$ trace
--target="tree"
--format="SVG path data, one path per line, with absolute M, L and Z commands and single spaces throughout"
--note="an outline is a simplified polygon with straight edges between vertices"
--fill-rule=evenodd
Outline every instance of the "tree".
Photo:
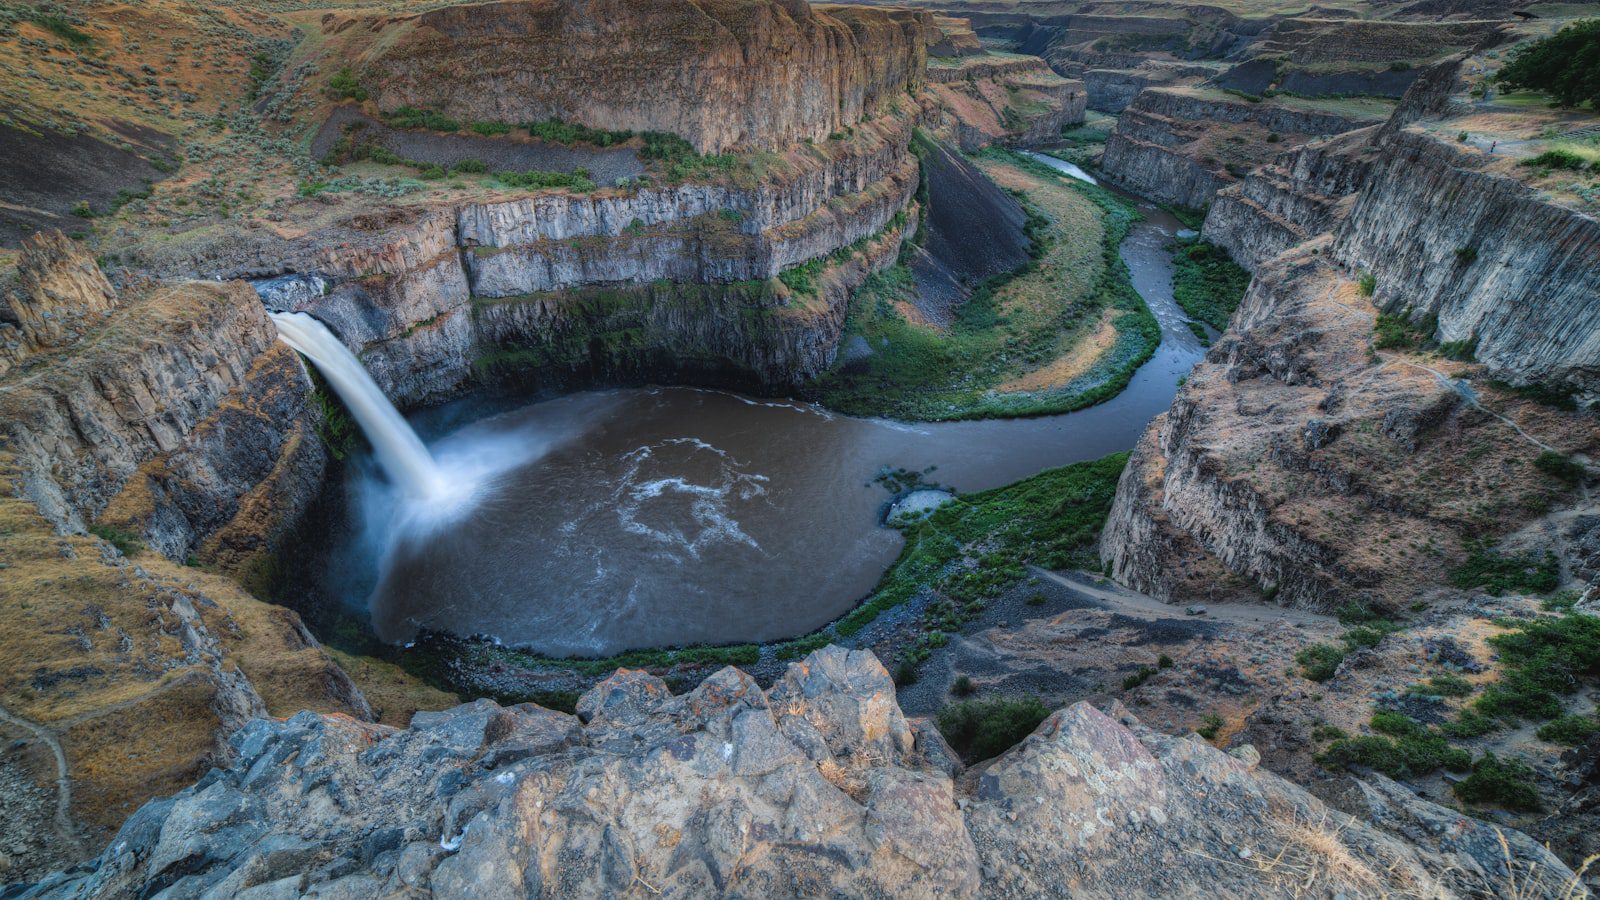
M 1527 89 L 1547 92 L 1562 106 L 1576 106 L 1588 101 L 1600 110 L 1600 18 L 1568 25 L 1550 37 L 1537 41 L 1518 50 L 1496 76 L 1496 81 L 1508 89 Z

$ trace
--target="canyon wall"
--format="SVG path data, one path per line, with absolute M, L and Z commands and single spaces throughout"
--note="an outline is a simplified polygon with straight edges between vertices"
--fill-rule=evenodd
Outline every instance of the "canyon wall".
M 1594 455 L 1600 439 L 1587 417 L 1535 402 L 1511 384 L 1595 396 L 1600 359 L 1600 226 L 1590 217 L 1539 195 L 1520 180 L 1517 162 L 1452 142 L 1424 119 L 1449 110 L 1458 61 L 1450 60 L 1420 75 L 1388 123 L 1295 148 L 1217 195 L 1202 233 L 1256 273 L 1227 332 L 1190 376 L 1169 411 L 1148 428 L 1125 472 L 1102 542 L 1102 557 L 1119 580 L 1170 600 L 1269 597 L 1277 602 L 1324 609 L 1354 601 L 1396 609 L 1444 583 L 1464 558 L 1463 544 L 1516 530 L 1570 499 L 1570 485 L 1541 474 L 1532 462 L 1541 453 Z M 1373 332 L 1381 313 L 1395 314 L 1415 331 L 1404 339 L 1378 345 Z M 1555 523 L 1544 530 L 1551 546 L 1584 540 L 1581 533 Z M 1454 361 L 1425 351 L 1446 344 Z
M 239 760 L 195 787 L 141 809 L 106 852 L 83 869 L 54 876 L 21 896 L 240 895 L 379 896 L 410 892 L 441 896 L 670 895 L 783 897 L 870 896 L 878 897 L 1272 895 L 1303 889 L 1322 895 L 1424 891 L 1443 895 L 1493 893 L 1509 853 L 1532 891 L 1559 891 L 1572 873 L 1531 838 L 1431 804 L 1381 776 L 1349 787 L 1365 808 L 1359 819 L 1339 814 L 1302 789 L 1260 767 L 1251 747 L 1225 752 L 1195 736 L 1173 737 L 1148 730 L 1117 703 L 1106 714 L 1083 702 L 1049 716 L 1027 739 L 970 777 L 931 723 L 903 716 L 889 675 L 870 653 L 828 647 L 794 664 L 765 693 L 746 673 L 726 667 L 682 697 L 647 673 L 622 669 L 578 699 L 576 717 L 529 704 L 503 708 L 488 700 L 419 716 L 403 731 L 306 713 L 282 722 L 256 721 L 235 739 Z M 1216 865 L 1218 859 L 1273 859 L 1273 865 Z
M 1039 58 L 1014 54 L 986 53 L 930 64 L 927 74 L 934 102 L 925 106 L 924 125 L 953 140 L 964 152 L 974 152 L 995 143 L 1026 146 L 1058 140 L 1064 127 L 1083 123 L 1089 97 L 1083 82 L 1059 77 Z
M 1371 275 L 1376 283 L 1375 302 L 1386 311 L 1404 314 L 1415 321 L 1436 318 L 1438 341 L 1472 343 L 1477 358 L 1499 376 L 1515 383 L 1563 383 L 1591 395 L 1600 393 L 1600 221 L 1541 198 L 1510 171 L 1484 171 L 1493 160 L 1479 151 L 1459 148 L 1431 135 L 1402 131 L 1391 136 L 1348 217 L 1337 231 L 1336 257 L 1346 265 Z
M 1314 141 L 1279 155 L 1274 161 L 1253 170 L 1240 181 L 1217 192 L 1210 205 L 1202 229 L 1202 238 L 1227 250 L 1234 261 L 1251 272 L 1286 250 L 1334 227 L 1340 203 L 1355 192 L 1365 180 L 1377 150 L 1373 145 L 1377 125 L 1328 139 Z
M 1115 131 L 1108 137 L 1100 170 L 1110 183 L 1161 202 L 1197 208 L 1205 207 L 1220 189 L 1238 180 L 1259 162 L 1276 154 L 1273 146 L 1281 142 L 1292 146 L 1312 138 L 1342 133 L 1362 126 L 1362 121 L 1321 111 L 1295 108 L 1274 102 L 1253 103 L 1216 92 L 1175 88 L 1153 88 L 1142 91 L 1119 117 Z
M 0 656 L 12 661 L 0 679 L 0 728 L 35 747 L 0 763 L 7 778 L 55 789 L 17 794 L 8 800 L 7 877 L 23 879 L 88 855 L 146 798 L 190 782 L 209 766 L 231 758 L 227 736 L 253 717 L 312 709 L 371 719 L 369 704 L 291 612 L 257 601 L 234 578 L 260 585 L 281 537 L 321 486 L 325 455 L 306 372 L 297 357 L 280 343 L 255 294 L 246 285 L 190 282 L 113 289 L 92 258 L 57 232 L 26 238 L 7 306 L 17 321 L 9 367 L 0 376 L 0 602 Z
M 700 152 L 719 153 L 733 149 L 775 149 L 803 139 L 822 140 L 880 112 L 920 82 L 926 58 L 926 34 L 937 31 L 930 13 L 851 7 L 814 8 L 799 0 L 697 0 L 517 0 L 508 2 L 442 8 L 418 14 L 350 22 L 331 18 L 324 26 L 331 40 L 354 42 L 345 58 L 358 58 L 357 73 L 379 107 L 385 111 L 405 106 L 438 110 L 459 119 L 522 123 L 556 118 L 608 130 L 669 132 L 685 138 Z

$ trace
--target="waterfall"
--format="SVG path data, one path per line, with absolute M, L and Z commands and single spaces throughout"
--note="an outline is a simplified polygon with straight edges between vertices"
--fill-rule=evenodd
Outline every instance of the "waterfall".
M 381 391 L 357 358 L 320 321 L 305 313 L 272 313 L 268 314 L 276 325 L 281 339 L 312 361 L 342 399 L 368 438 L 385 473 L 407 494 L 417 499 L 432 500 L 443 498 L 450 493 L 450 483 L 418 436 Z

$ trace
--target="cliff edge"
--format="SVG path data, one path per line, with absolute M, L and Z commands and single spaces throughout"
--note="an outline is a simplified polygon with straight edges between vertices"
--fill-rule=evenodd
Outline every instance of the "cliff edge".
M 1362 815 L 1342 813 L 1258 766 L 1249 747 L 1226 753 L 1195 736 L 1175 738 L 1148 731 L 1119 706 L 1106 713 L 1081 703 L 1051 715 L 1019 747 L 967 773 L 927 722 L 903 717 L 889 675 L 870 653 L 828 647 L 795 664 L 765 693 L 745 673 L 727 667 L 684 696 L 644 673 L 622 669 L 579 699 L 576 717 L 527 704 L 504 708 L 486 700 L 418 717 L 403 731 L 308 712 L 280 722 L 257 720 L 234 738 L 239 760 L 173 797 L 152 802 L 130 819 L 105 853 L 81 869 L 52 876 L 22 896 L 277 896 L 358 897 L 426 893 L 444 897 L 581 896 L 1258 896 L 1300 889 L 1311 895 L 1493 894 L 1512 879 L 1541 893 L 1561 891 L 1574 876 L 1528 838 L 1435 806 L 1380 778 L 1351 788 Z

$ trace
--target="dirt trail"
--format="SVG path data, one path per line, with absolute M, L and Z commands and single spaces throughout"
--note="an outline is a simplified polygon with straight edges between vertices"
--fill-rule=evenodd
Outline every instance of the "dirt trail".
M 1277 620 L 1306 625 L 1327 624 L 1337 622 L 1333 616 L 1267 603 L 1204 603 L 1187 607 L 1168 604 L 1147 595 L 1132 591 L 1084 572 L 1059 573 L 1030 565 L 1030 572 L 1104 604 L 1116 613 L 1148 621 L 1184 617 L 1186 608 L 1204 608 L 1203 619 L 1232 624 L 1249 624 Z
M 57 800 L 55 818 L 56 829 L 59 837 L 81 855 L 83 847 L 74 827 L 70 816 L 71 794 L 71 784 L 66 756 L 60 743 L 52 732 L 43 726 L 15 715 L 0 706 L 0 720 L 32 734 L 52 751 L 57 770 Z

